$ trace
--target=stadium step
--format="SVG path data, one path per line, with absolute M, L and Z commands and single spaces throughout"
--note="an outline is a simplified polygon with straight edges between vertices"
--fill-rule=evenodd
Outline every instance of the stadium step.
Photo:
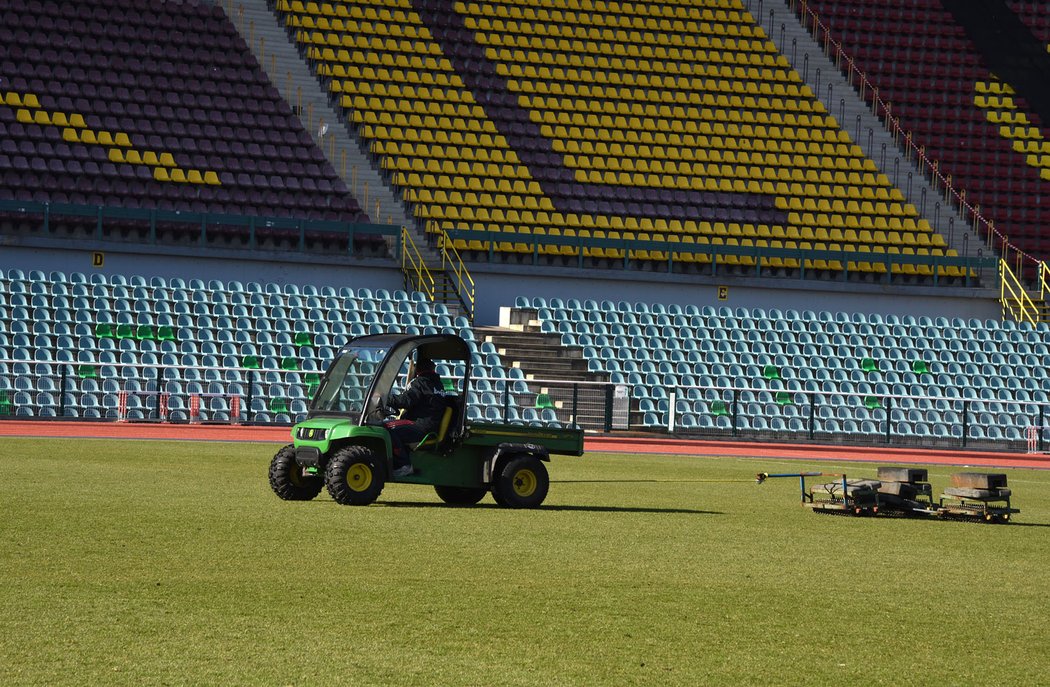
M 415 227 L 415 221 L 406 214 L 403 204 L 372 164 L 360 141 L 350 129 L 346 120 L 331 103 L 327 93 L 309 65 L 300 55 L 280 20 L 264 0 L 244 0 L 230 19 L 257 58 L 272 83 L 289 103 L 319 147 L 373 222 Z
M 531 390 L 537 394 L 537 407 L 552 407 L 562 423 L 574 421 L 585 429 L 603 429 L 605 419 L 604 386 L 594 384 L 608 381 L 608 376 L 587 372 L 587 363 L 583 358 L 580 348 L 562 347 L 560 335 L 494 327 L 479 327 L 474 330 L 479 339 L 493 344 L 508 367 L 519 368 L 526 377 Z M 576 418 L 571 417 L 575 396 Z
M 976 256 L 985 245 L 983 241 L 972 239 L 969 222 L 950 204 L 944 202 L 944 192 L 936 190 L 918 166 L 917 156 L 904 150 L 903 136 L 899 146 L 889 131 L 842 73 L 792 11 L 784 4 L 768 3 L 762 16 L 755 17 L 780 51 L 787 59 L 851 139 L 905 197 L 959 255 Z

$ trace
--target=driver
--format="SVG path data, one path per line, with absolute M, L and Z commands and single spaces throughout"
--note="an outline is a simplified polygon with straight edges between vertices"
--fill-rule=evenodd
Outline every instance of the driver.
M 390 428 L 391 434 L 395 441 L 393 476 L 400 477 L 412 474 L 413 470 L 409 460 L 407 445 L 422 440 L 427 434 L 438 431 L 446 405 L 446 400 L 443 395 L 443 381 L 436 371 L 435 365 L 432 360 L 424 358 L 417 362 L 414 375 L 408 387 L 403 393 L 391 395 L 388 401 L 389 406 L 396 409 L 403 409 L 402 418 L 411 422 Z

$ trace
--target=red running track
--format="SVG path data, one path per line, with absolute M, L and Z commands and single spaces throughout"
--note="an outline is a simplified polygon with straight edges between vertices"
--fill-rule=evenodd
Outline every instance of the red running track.
M 958 465 L 1000 468 L 1004 467 L 1050 469 L 1050 456 L 1038 454 L 890 447 L 867 447 L 803 444 L 761 443 L 730 441 L 690 440 L 644 437 L 587 436 L 584 448 L 589 452 L 639 453 L 702 456 L 733 456 L 803 460 Z M 279 444 L 291 442 L 290 427 L 276 427 L 216 425 L 194 425 L 105 422 L 23 421 L 0 421 L 0 437 L 35 437 L 257 442 Z

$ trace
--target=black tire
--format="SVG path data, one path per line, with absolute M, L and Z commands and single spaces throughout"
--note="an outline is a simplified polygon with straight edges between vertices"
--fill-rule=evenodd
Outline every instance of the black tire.
M 502 506 L 513 508 L 535 508 L 541 505 L 545 499 L 549 489 L 549 477 L 544 463 L 534 456 L 523 456 L 509 460 L 504 466 L 492 486 L 494 498 Z
M 360 446 L 350 446 L 337 451 L 329 461 L 325 475 L 325 484 L 333 500 L 343 505 L 369 505 L 377 499 L 385 486 L 386 474 L 385 464 L 370 449 Z
M 439 498 L 446 504 L 460 506 L 468 506 L 477 504 L 483 498 L 488 491 L 484 488 L 447 486 L 435 485 L 435 490 Z
M 271 462 L 269 470 L 269 482 L 274 493 L 281 499 L 291 501 L 306 501 L 311 500 L 319 494 L 325 484 L 320 475 L 304 475 L 302 467 L 295 461 L 294 445 L 288 445 L 279 450 Z

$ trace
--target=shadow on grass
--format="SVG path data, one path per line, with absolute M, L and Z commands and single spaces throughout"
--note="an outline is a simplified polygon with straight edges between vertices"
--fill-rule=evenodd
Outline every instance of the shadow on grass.
M 1050 524 L 1046 523 L 1041 523 L 1019 522 L 1015 520 L 1011 520 L 1009 524 L 1005 526 L 1012 528 L 1015 527 L 1027 527 L 1046 528 L 1050 528 Z
M 562 505 L 544 505 L 532 510 L 537 511 L 601 512 L 614 513 L 649 513 L 672 514 L 705 515 L 725 515 L 725 512 L 675 508 L 669 508 L 585 505 Z M 458 506 L 441 503 L 429 502 L 385 501 L 379 500 L 375 505 L 394 507 L 401 507 L 486 510 L 513 510 L 491 503 L 481 503 L 469 506 Z

